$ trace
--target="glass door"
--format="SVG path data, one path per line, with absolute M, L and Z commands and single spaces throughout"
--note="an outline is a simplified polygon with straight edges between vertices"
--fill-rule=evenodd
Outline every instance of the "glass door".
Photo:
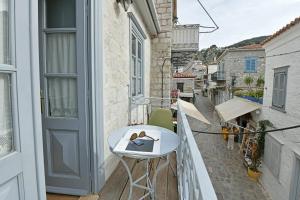
M 41 81 L 42 89 L 41 93 L 43 124 L 45 162 L 47 191 L 49 192 L 70 194 L 77 195 L 87 194 L 90 190 L 90 186 L 89 137 L 87 123 L 87 75 L 86 52 L 85 23 L 85 1 L 79 0 L 44 0 L 43 8 L 44 14 L 42 37 L 43 43 L 43 56 L 41 74 Z

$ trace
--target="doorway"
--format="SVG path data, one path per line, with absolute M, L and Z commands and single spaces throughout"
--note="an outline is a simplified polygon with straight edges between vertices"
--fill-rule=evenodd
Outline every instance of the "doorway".
M 88 95 L 87 38 L 86 1 L 78 0 L 42 0 L 39 5 L 40 19 L 40 72 L 41 96 L 44 155 L 46 186 L 47 192 L 77 195 L 84 195 L 91 192 L 91 173 L 89 125 Z
M 184 83 L 177 83 L 177 90 L 181 91 L 179 92 L 184 92 Z

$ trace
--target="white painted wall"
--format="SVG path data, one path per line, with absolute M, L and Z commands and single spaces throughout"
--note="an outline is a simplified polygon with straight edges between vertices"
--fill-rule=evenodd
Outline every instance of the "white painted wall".
M 269 42 L 264 46 L 266 53 L 265 89 L 264 94 L 264 105 L 260 119 L 268 119 L 278 128 L 296 125 L 296 124 L 300 124 L 300 92 L 299 88 L 300 82 L 300 53 L 292 53 L 287 55 L 277 56 L 272 56 L 275 55 L 282 54 L 299 50 L 300 44 L 300 24 L 298 24 Z M 291 184 L 293 181 L 293 172 L 295 165 L 295 152 L 300 151 L 300 144 L 299 146 L 300 139 L 299 128 L 282 132 L 270 133 L 273 137 L 283 144 L 281 155 L 281 161 L 279 177 L 278 179 L 274 177 L 268 168 L 264 165 L 262 169 L 263 173 L 261 181 L 274 200 L 290 199 Z M 274 68 L 282 67 L 284 66 L 290 66 L 288 69 L 286 105 L 286 113 L 281 112 L 270 108 L 272 104 L 272 96 L 273 84 Z
M 130 57 L 129 53 L 130 49 L 129 44 L 130 32 L 130 28 L 129 24 L 130 20 L 127 14 L 121 5 L 116 3 L 116 1 L 104 1 L 103 4 L 103 59 L 103 96 L 104 108 L 103 113 L 104 119 L 104 133 L 98 133 L 100 134 L 104 134 L 104 158 L 105 162 L 103 163 L 102 168 L 105 172 L 105 179 L 107 179 L 116 167 L 118 161 L 111 153 L 108 146 L 107 139 L 110 133 L 114 130 L 128 125 L 128 115 L 129 109 L 128 105 L 129 103 L 128 99 L 130 79 Z M 147 38 L 144 42 L 144 73 L 145 79 L 144 86 L 145 96 L 148 97 L 150 90 L 150 73 L 151 51 L 151 42 L 150 37 L 138 11 L 131 5 L 128 11 L 134 14 L 143 30 L 146 34 Z M 132 109 L 132 122 L 142 122 L 142 116 L 138 119 L 135 117 L 136 113 L 136 109 Z
M 207 66 L 208 70 L 208 74 L 212 74 L 216 72 L 217 72 L 218 68 L 218 65 L 216 64 L 212 64 Z

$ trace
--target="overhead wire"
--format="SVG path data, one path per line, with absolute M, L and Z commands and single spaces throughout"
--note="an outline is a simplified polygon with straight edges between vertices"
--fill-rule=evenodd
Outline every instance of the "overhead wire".
M 199 31 L 199 33 L 210 33 L 214 32 L 219 29 L 219 27 L 215 21 L 207 10 L 201 2 L 202 1 L 198 0 L 197 1 L 202 8 L 213 23 L 215 25 L 214 27 L 212 26 L 205 26 L 201 25 L 198 27 L 203 28 L 212 29 L 214 30 L 206 31 Z
M 274 129 L 263 131 L 246 132 L 240 134 L 249 134 L 264 133 L 277 132 L 287 130 L 293 129 L 300 128 L 300 125 L 294 125 L 296 126 L 291 126 L 282 128 Z M 197 130 L 192 130 L 192 132 L 198 133 L 193 135 L 195 136 L 198 135 L 202 133 L 203 134 L 218 135 L 222 135 L 225 133 L 217 132 L 213 132 Z M 234 133 L 227 133 L 225 134 L 232 135 L 237 135 Z

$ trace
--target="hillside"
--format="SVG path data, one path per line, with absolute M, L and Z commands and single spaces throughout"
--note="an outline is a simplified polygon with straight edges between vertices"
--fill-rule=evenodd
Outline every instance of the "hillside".
M 254 44 L 258 44 L 260 43 L 268 37 L 269 36 L 259 36 L 261 37 L 256 37 L 249 39 L 244 40 L 236 43 L 232 45 L 225 47 L 218 47 L 215 45 L 213 45 L 208 48 L 203 49 L 199 51 L 195 57 L 195 59 L 200 60 L 204 63 L 202 64 L 209 64 L 214 63 L 215 59 L 216 58 L 217 58 L 222 54 L 225 49 L 230 48 L 236 48 L 248 45 Z
M 249 39 L 244 40 L 234 44 L 227 47 L 225 48 L 236 48 L 248 45 L 254 44 L 258 44 L 265 40 L 265 39 L 270 36 L 259 36 L 261 37 L 256 37 Z

